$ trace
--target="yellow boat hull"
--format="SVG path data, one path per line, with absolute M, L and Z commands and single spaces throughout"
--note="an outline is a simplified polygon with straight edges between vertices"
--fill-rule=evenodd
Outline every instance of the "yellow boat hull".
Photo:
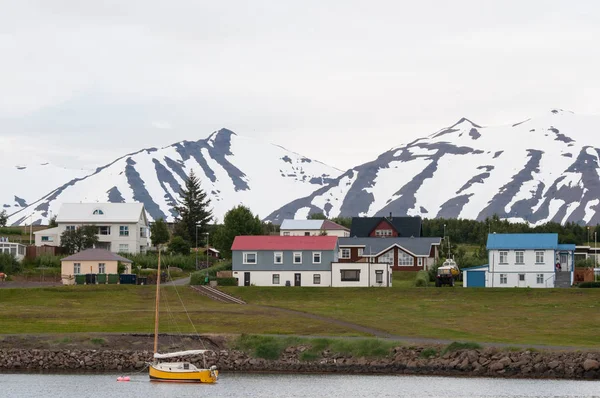
M 157 369 L 154 365 L 150 365 L 149 370 L 149 376 L 152 381 L 177 382 L 207 383 L 215 383 L 218 378 L 218 371 L 216 370 L 212 371 L 208 369 L 199 369 L 191 371 L 165 370 Z

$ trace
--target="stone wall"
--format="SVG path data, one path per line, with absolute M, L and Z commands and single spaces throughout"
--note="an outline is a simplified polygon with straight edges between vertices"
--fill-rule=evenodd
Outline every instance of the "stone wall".
M 323 373 L 431 375 L 524 378 L 595 379 L 600 379 L 600 352 L 528 351 L 513 352 L 490 348 L 478 350 L 460 350 L 424 359 L 421 353 L 426 348 L 398 347 L 386 358 L 375 359 L 355 358 L 324 351 L 319 359 L 310 362 L 300 361 L 299 356 L 307 347 L 300 346 L 287 348 L 279 359 L 274 361 L 251 357 L 247 354 L 239 351 L 218 351 L 206 355 L 206 365 L 217 365 L 220 371 L 252 372 Z M 0 349 L 0 371 L 90 372 L 133 373 L 144 370 L 148 361 L 152 360 L 152 353 L 147 351 L 73 350 L 48 350 Z M 202 356 L 186 358 L 198 366 L 203 366 Z

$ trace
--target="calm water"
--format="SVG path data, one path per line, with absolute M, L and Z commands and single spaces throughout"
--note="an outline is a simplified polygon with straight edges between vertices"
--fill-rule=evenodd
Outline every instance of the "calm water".
M 38 375 L 6 374 L 0 376 L 0 397 L 62 397 L 66 398 L 105 397 L 115 398 L 126 397 L 261 397 L 337 397 L 341 398 L 358 397 L 539 397 L 600 397 L 600 381 L 513 380 L 462 378 L 395 376 L 304 375 L 266 375 L 230 374 L 222 376 L 217 385 L 202 385 L 148 382 L 147 376 L 133 376 L 131 382 L 116 382 L 117 375 Z

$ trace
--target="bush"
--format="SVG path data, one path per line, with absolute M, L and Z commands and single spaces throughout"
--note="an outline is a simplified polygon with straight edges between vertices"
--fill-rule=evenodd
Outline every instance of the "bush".
M 600 282 L 583 282 L 578 285 L 579 288 L 600 288 Z
M 426 348 L 421 351 L 420 356 L 422 358 L 429 358 L 437 356 L 438 352 L 438 350 L 430 347 L 431 348 Z
M 15 273 L 19 273 L 21 270 L 21 265 L 12 254 L 6 253 L 0 253 L 0 272 L 10 275 Z
M 453 342 L 444 349 L 441 354 L 442 356 L 447 353 L 450 352 L 461 350 L 472 350 L 481 349 L 482 347 L 480 344 L 472 342 Z
M 415 280 L 415 286 L 418 287 L 427 287 L 429 283 L 429 273 L 426 271 L 422 270 L 417 273 Z
M 180 254 L 175 255 L 161 254 L 161 268 L 173 267 L 177 267 L 183 270 L 191 271 L 196 269 L 196 258 L 195 254 L 182 255 Z M 134 254 L 124 253 L 120 253 L 120 255 L 133 261 L 133 270 L 135 270 L 137 266 L 141 266 L 143 268 L 151 268 L 156 269 L 158 265 L 158 255 L 154 252 L 149 253 L 140 253 Z M 206 256 L 203 254 L 198 254 L 198 263 L 206 263 Z M 209 258 L 208 262 L 212 264 L 218 260 L 216 260 L 210 257 Z
M 588 258 L 586 259 L 580 259 L 576 261 L 575 262 L 575 267 L 580 268 L 593 268 L 595 267 L 595 263 L 593 259 L 592 258 Z
M 238 282 L 237 278 L 236 278 L 230 277 L 232 278 L 216 278 L 217 284 L 220 286 L 238 286 Z
M 168 246 L 168 249 L 171 253 L 183 255 L 189 255 L 190 253 L 191 247 L 190 249 L 190 244 L 186 241 L 180 236 L 176 236 L 171 239 Z
M 66 256 L 59 256 L 44 254 L 37 257 L 30 259 L 27 258 L 23 260 L 24 267 L 29 267 L 33 268 L 42 267 L 46 267 L 61 268 L 61 260 Z

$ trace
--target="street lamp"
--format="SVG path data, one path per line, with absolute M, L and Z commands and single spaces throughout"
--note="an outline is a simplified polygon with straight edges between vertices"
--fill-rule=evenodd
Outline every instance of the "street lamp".
M 196 272 L 198 269 L 198 227 L 202 226 L 200 225 L 202 224 L 196 223 L 195 226 L 195 266 Z
M 206 258 L 206 266 L 208 269 L 209 265 L 209 261 L 208 257 L 209 253 L 209 232 L 205 232 L 206 238 L 206 254 L 205 252 Z
M 444 227 L 444 231 L 443 236 L 444 244 L 446 244 L 446 224 L 444 224 L 443 227 Z M 442 249 L 442 256 L 443 254 L 443 247 Z

